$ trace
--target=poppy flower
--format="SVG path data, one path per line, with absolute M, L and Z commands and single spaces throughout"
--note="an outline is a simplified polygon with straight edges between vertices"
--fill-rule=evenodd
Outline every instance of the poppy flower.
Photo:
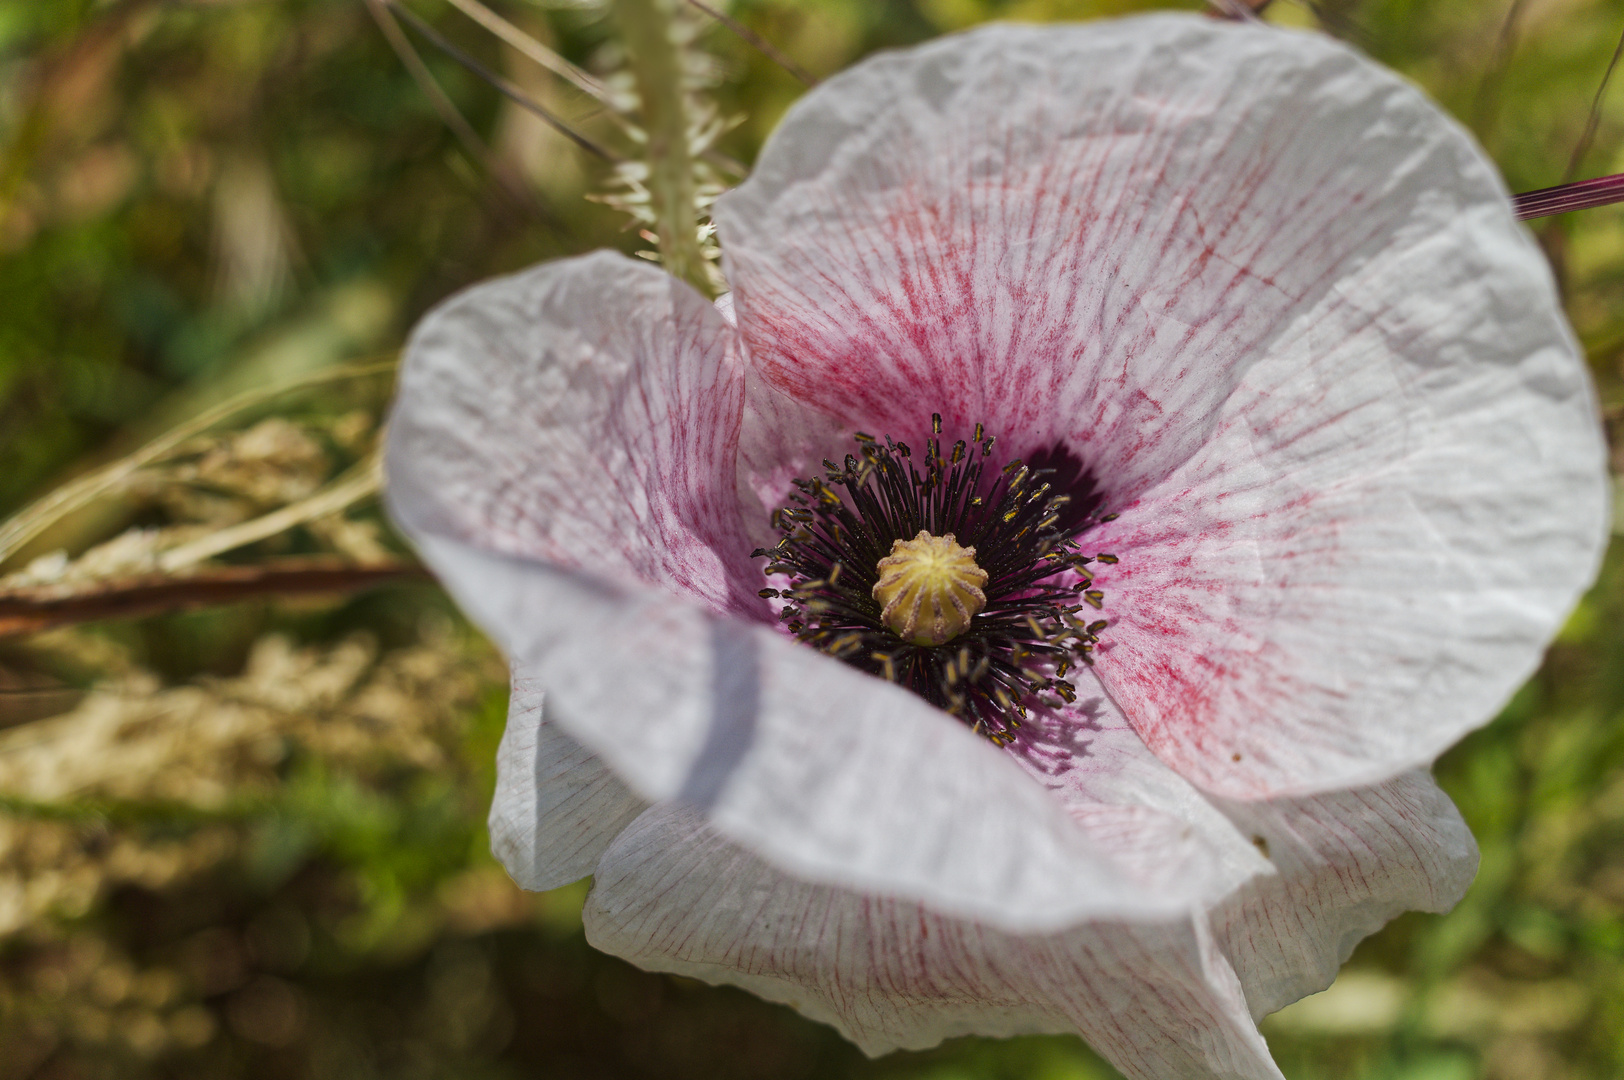
M 1472 837 L 1426 770 L 1438 752 L 1489 717 L 1528 674 L 1595 569 L 1605 535 L 1604 458 L 1591 388 L 1540 252 L 1515 221 L 1497 173 L 1458 126 L 1397 77 L 1323 37 L 1168 15 L 1068 27 L 996 26 L 873 58 L 813 89 L 788 113 L 748 180 L 715 205 L 730 295 L 718 306 L 649 265 L 607 252 L 549 263 L 459 294 L 423 320 L 407 348 L 388 452 L 390 507 L 432 568 L 511 659 L 515 684 L 491 819 L 494 849 L 521 885 L 539 889 L 594 875 L 585 921 L 590 940 L 643 966 L 741 985 L 833 1024 L 873 1054 L 966 1033 L 1079 1031 L 1129 1077 L 1278 1076 L 1254 1020 L 1329 983 L 1355 943 L 1402 909 L 1447 910 L 1476 870 Z

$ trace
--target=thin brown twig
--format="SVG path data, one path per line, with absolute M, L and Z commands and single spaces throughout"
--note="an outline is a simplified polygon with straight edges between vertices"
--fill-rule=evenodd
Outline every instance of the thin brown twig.
M 492 157 L 490 149 L 437 82 L 383 0 L 365 0 L 367 8 L 389 45 L 422 91 L 430 100 L 441 119 L 475 161 L 488 165 Z
M 1509 6 L 1500 29 L 1493 58 L 1479 85 L 1473 108 L 1473 127 L 1485 141 L 1498 116 L 1501 86 L 1517 44 L 1519 22 L 1527 0 L 1514 0 Z
M 332 559 L 298 558 L 239 566 L 212 566 L 184 576 L 157 574 L 68 585 L 31 586 L 0 593 L 0 638 L 39 632 L 53 627 L 111 619 L 134 618 L 253 599 L 355 592 L 391 582 L 428 576 L 418 564 L 406 561 L 359 565 Z
M 726 28 L 756 49 L 807 87 L 816 86 L 819 80 L 807 72 L 760 34 L 723 12 L 700 0 L 687 0 L 691 5 Z
M 1562 178 L 1564 183 L 1571 182 L 1576 175 L 1583 160 L 1591 146 L 1599 126 L 1601 106 L 1607 87 L 1624 51 L 1624 34 L 1622 34 L 1612 56 L 1593 100 L 1582 135 L 1573 152 Z
M 561 118 L 523 93 L 517 86 L 493 71 L 453 44 L 425 21 L 404 7 L 396 0 L 380 0 L 434 46 L 519 106 L 531 112 L 581 148 L 607 161 L 619 163 L 623 158 L 576 131 Z

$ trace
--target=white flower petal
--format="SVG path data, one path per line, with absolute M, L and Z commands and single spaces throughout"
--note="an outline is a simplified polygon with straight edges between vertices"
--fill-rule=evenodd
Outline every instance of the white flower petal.
M 738 985 L 835 1026 L 872 1055 L 899 1048 L 925 1048 L 951 1036 L 1076 1030 L 1129 1077 L 1276 1077 L 1252 1021 L 1328 984 L 1356 943 L 1403 909 L 1445 910 L 1458 900 L 1476 867 L 1476 848 L 1453 806 L 1425 773 L 1415 772 L 1378 787 L 1277 803 L 1226 805 L 1243 843 L 1267 847 L 1271 872 L 1251 877 L 1195 919 L 1092 922 L 1049 935 L 1014 935 L 894 899 L 811 884 L 784 875 L 726 840 L 685 807 L 658 805 L 627 828 L 603 856 L 585 914 L 589 941 L 646 968 Z
M 751 561 L 737 506 L 735 458 L 744 390 L 733 333 L 715 308 L 692 289 L 653 267 L 609 252 L 549 263 L 468 289 L 425 317 L 409 342 L 389 431 L 388 492 L 391 508 L 408 532 L 457 537 L 492 551 L 545 562 L 611 580 L 642 581 L 691 596 L 713 608 L 766 619 L 757 564 Z
M 525 676 L 546 689 L 548 721 L 615 772 L 641 800 L 682 798 L 706 807 L 720 829 L 778 864 L 815 879 L 927 899 L 939 907 L 1019 928 L 1062 924 L 1102 912 L 1185 911 L 1203 882 L 1194 872 L 1174 890 L 1141 888 L 1009 759 L 923 701 L 748 621 L 714 615 L 730 608 L 765 622 L 757 566 L 740 547 L 731 462 L 743 392 L 729 373 L 729 334 L 720 314 L 685 287 L 617 256 L 595 256 L 548 266 L 468 292 L 428 318 L 412 339 L 391 435 L 390 503 L 428 563 Z M 521 722 L 511 734 L 503 812 L 524 819 L 572 796 L 526 789 L 525 758 L 536 753 Z M 529 852 L 547 837 L 517 834 L 514 861 L 534 881 L 555 879 L 523 868 Z
M 565 885 L 591 874 L 605 848 L 647 807 L 593 754 L 548 722 L 544 714 L 544 692 L 536 681 L 514 673 L 508 719 L 496 758 L 496 788 L 489 817 L 492 852 L 522 888 L 539 891 Z
M 1278 1079 L 1279 1075 L 1248 1013 L 1239 983 L 1200 920 L 1120 924 L 1098 923 L 1047 936 L 1016 936 L 974 923 L 946 918 L 908 902 L 809 884 L 787 877 L 720 836 L 690 809 L 658 805 L 629 827 L 604 856 L 584 913 L 589 942 L 647 968 L 737 985 L 835 1026 L 870 1054 L 931 1046 L 953 1035 L 1078 1031 L 1132 1080 Z
M 1462 898 L 1475 873 L 1479 856 L 1469 828 L 1427 770 L 1415 770 L 1374 787 L 1258 802 L 1230 801 L 1207 797 L 1148 750 L 1090 670 L 1074 675 L 1079 699 L 1061 722 L 1035 722 L 1022 740 L 1022 763 L 1088 825 L 1090 835 L 1148 882 L 1181 876 L 1193 855 L 1173 839 L 1144 843 L 1128 829 L 1117 835 L 1112 807 L 1138 807 L 1155 813 L 1155 823 L 1176 822 L 1187 845 L 1206 855 L 1207 907 L 1216 939 L 1238 973 L 1255 1018 L 1328 987 L 1356 944 L 1405 910 L 1448 911 Z
M 1150 887 L 1178 888 L 1181 881 L 1203 881 L 1202 901 L 1215 904 L 1253 876 L 1275 872 L 1244 832 L 1213 802 L 1148 749 L 1091 669 L 1085 667 L 1070 674 L 1078 699 L 1061 714 L 1034 712 L 1012 750 L 1016 760 L 1129 871 Z
M 1288 320 L 1335 284 L 1339 271 L 1381 253 L 1392 238 L 1394 210 L 1403 217 L 1422 177 L 1387 177 L 1396 159 L 1417 153 L 1410 117 L 1384 138 L 1369 130 L 1391 97 L 1420 100 L 1391 77 L 1324 39 L 1166 15 L 1068 26 L 992 26 L 870 59 L 827 81 L 796 103 L 764 149 L 751 177 L 716 204 L 736 312 L 756 369 L 777 389 L 833 415 L 916 440 L 937 411 L 956 429 L 982 421 L 1017 453 L 1067 441 L 1120 500 L 1164 477 L 1206 440 L 1214 411 Z M 1374 214 L 1346 214 L 1353 198 L 1378 204 Z M 1482 163 L 1468 151 L 1455 155 L 1481 174 Z
M 1539 341 L 1537 304 L 1546 296 L 1543 268 L 1521 279 L 1474 259 L 1457 245 L 1448 262 L 1415 269 L 1435 280 L 1462 277 L 1451 311 L 1389 309 L 1380 321 L 1314 349 L 1312 334 L 1255 366 L 1224 408 L 1219 432 L 1186 465 L 1087 539 L 1123 561 L 1096 574 L 1112 622 L 1098 670 L 1154 751 L 1208 790 L 1244 799 L 1371 783 L 1433 757 L 1495 712 L 1537 665 L 1544 648 L 1595 571 L 1604 544 L 1606 499 L 1602 450 L 1586 383 L 1559 328 Z M 1398 337 L 1417 343 L 1414 363 L 1392 364 L 1380 342 Z M 1334 424 L 1288 404 L 1312 398 L 1336 413 Z M 1522 307 L 1526 318 L 1497 324 L 1492 316 Z M 1362 283 L 1349 279 L 1340 291 L 1357 297 Z
M 1425 770 L 1417 770 L 1375 787 L 1272 802 L 1221 804 L 1240 830 L 1266 851 L 1277 873 L 1252 877 L 1210 914 L 1215 937 L 1239 975 L 1254 1016 L 1259 1018 L 1300 998 L 1327 988 L 1357 943 L 1405 910 L 1447 912 L 1463 897 L 1479 864 L 1477 847 L 1458 811 Z
M 1498 176 L 1465 134 L 1410 86 L 1325 37 L 1174 15 L 1065 27 L 995 27 L 872 59 L 818 87 L 791 110 L 749 179 L 716 208 L 741 334 L 763 386 L 752 388 L 741 447 L 754 490 L 770 503 L 776 462 L 816 462 L 854 425 L 916 441 L 938 411 L 954 435 L 983 420 L 1015 454 L 1062 445 L 1094 473 L 1119 519 L 1086 540 L 1124 560 L 1100 575 L 1113 623 L 1098 665 L 1106 684 L 1153 749 L 1189 779 L 1227 797 L 1256 799 L 1370 784 L 1424 763 L 1495 710 L 1526 675 L 1596 566 L 1606 534 L 1603 453 L 1590 387 L 1540 253 L 1514 219 Z M 813 407 L 823 422 L 753 423 L 782 400 Z
M 760 626 L 714 616 L 693 604 L 646 587 L 615 588 L 555 568 L 494 554 L 425 532 L 417 538 L 421 551 L 472 618 L 486 628 L 525 674 L 547 688 L 548 718 L 614 770 L 638 797 L 651 802 L 675 798 L 703 807 L 721 832 L 786 870 L 814 880 L 919 899 L 939 909 L 1016 930 L 1047 929 L 1102 915 L 1153 917 L 1187 911 L 1210 890 L 1211 860 L 1190 859 L 1180 880 L 1149 885 L 1089 836 L 1067 811 L 1006 754 L 911 693 L 882 682 Z

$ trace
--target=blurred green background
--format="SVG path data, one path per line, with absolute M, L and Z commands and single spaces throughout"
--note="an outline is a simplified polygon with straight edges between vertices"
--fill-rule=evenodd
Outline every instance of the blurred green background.
M 935 1051 L 868 1061 L 830 1031 L 743 994 L 634 970 L 585 946 L 578 916 L 584 886 L 528 897 L 488 856 L 483 822 L 506 699 L 501 664 L 430 583 L 410 577 L 337 596 L 265 598 L 0 637 L 0 1078 L 733 1077 L 1101 1078 L 1115 1075 L 1075 1039 L 957 1040 Z M 539 260 L 601 247 L 643 247 L 623 212 L 586 197 L 610 191 L 607 169 L 415 35 L 422 62 L 470 127 L 459 140 L 359 0 L 3 0 L 0 21 L 0 518 L 238 392 L 344 365 L 389 359 L 418 314 L 459 286 Z M 1289 1078 L 1600 1078 L 1624 1076 L 1624 572 L 1616 553 L 1535 678 L 1493 723 L 1450 752 L 1437 769 L 1483 845 L 1483 868 L 1468 898 L 1448 917 L 1407 915 L 1361 946 L 1336 987 L 1264 1022 Z M 1266 17 L 1340 35 L 1415 80 L 1477 134 L 1517 191 L 1624 169 L 1624 86 L 1602 97 L 1591 134 L 1586 121 L 1624 30 L 1624 0 L 1277 0 Z M 163 551 L 307 499 L 363 463 L 389 388 L 384 372 L 254 401 L 35 540 L 0 569 L 0 589 L 150 572 Z M 1079 19 L 1169 5 L 1118 0 L 738 0 L 726 9 L 819 77 L 870 53 L 993 19 Z M 1537 222 L 1612 421 L 1624 406 L 1624 206 Z M 693 15 L 695 85 L 733 119 L 718 153 L 747 164 L 802 84 L 723 26 Z M 402 550 L 364 498 L 227 551 L 207 567 L 316 556 L 398 565 Z M 596 138 L 625 145 L 604 111 L 439 0 L 409 4 L 451 41 Z M 538 40 L 615 86 L 620 57 L 606 13 L 586 0 L 500 0 L 492 5 Z

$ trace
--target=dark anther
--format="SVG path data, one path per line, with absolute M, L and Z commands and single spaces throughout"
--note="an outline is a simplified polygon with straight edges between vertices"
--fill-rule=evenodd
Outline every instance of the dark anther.
M 1047 449 L 1034 452 L 1025 463 L 1036 472 L 1047 472 L 1046 478 L 1054 490 L 1070 498 L 1061 511 L 1061 520 L 1057 527 L 1059 531 L 1067 535 L 1075 535 L 1096 522 L 1116 518 L 1115 514 L 1105 517 L 1096 516 L 1105 496 L 1098 489 L 1097 481 L 1083 463 L 1064 446 L 1058 444 Z
M 1085 606 L 1100 609 L 1104 596 L 1083 568 L 1093 561 L 1116 562 L 1115 557 L 1083 554 L 1074 540 L 1099 521 L 1102 497 L 1091 474 L 1066 449 L 1055 446 L 1024 461 L 994 462 L 989 457 L 996 440 L 978 423 L 968 440 L 957 440 L 943 457 L 943 418 L 934 413 L 925 458 L 913 459 L 907 444 L 858 433 L 858 454 L 823 461 L 825 476 L 795 482 L 790 506 L 774 511 L 771 524 L 783 537 L 776 546 L 752 553 L 770 560 L 765 573 L 790 579 L 760 595 L 784 601 L 780 616 L 801 641 L 920 695 L 1002 746 L 1009 744 L 1035 702 L 1055 707 L 1075 700 L 1077 690 L 1064 676 L 1076 664 L 1086 664 L 1106 621 L 1083 622 L 1075 614 Z M 921 531 L 973 550 L 974 566 L 986 574 L 985 604 L 938 646 L 905 639 L 882 618 L 882 606 L 874 597 L 881 562 L 899 541 L 913 541 Z

